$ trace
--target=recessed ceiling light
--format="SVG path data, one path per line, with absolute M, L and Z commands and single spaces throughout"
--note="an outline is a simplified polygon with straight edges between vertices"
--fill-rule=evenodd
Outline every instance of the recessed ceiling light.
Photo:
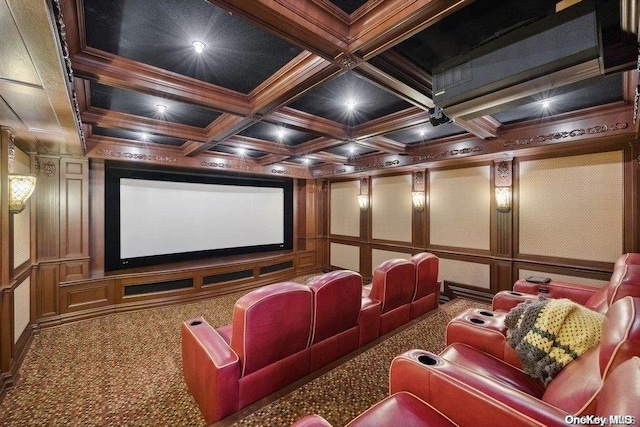
M 345 105 L 347 109 L 347 110 L 352 111 L 354 110 L 356 106 L 356 102 L 352 100 L 350 100 L 346 102 Z
M 286 134 L 285 133 L 285 129 L 280 127 L 276 132 L 276 135 L 279 140 L 283 140 L 284 139 Z
M 424 129 L 420 129 L 419 131 L 419 135 L 422 137 L 424 137 L 426 134 L 426 130 Z
M 551 102 L 547 99 L 548 100 L 544 100 L 541 102 L 541 106 L 544 108 L 548 108 L 549 107 Z
M 349 146 L 349 152 L 352 154 L 354 154 L 356 150 L 355 148 L 355 144 L 354 146 L 353 144 Z
M 150 140 L 149 139 L 149 134 L 148 134 L 144 132 L 140 133 L 140 136 L 141 140 L 146 141 Z
M 246 153 L 246 149 L 244 148 L 238 148 L 237 151 L 240 156 L 244 156 Z
M 303 161 L 305 164 L 309 164 L 310 162 L 309 158 L 304 158 Z
M 200 41 L 194 41 L 192 44 L 195 50 L 198 54 L 202 53 L 205 47 L 204 43 L 203 43 Z
M 168 107 L 165 105 L 159 104 L 155 106 L 160 114 L 161 112 L 161 114 L 167 111 Z

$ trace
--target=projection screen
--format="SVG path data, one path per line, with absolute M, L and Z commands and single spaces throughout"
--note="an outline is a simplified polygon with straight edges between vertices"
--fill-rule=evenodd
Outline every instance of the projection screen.
M 191 182 L 184 180 L 147 179 L 146 173 L 143 178 L 119 177 L 108 179 L 106 203 L 105 240 L 106 245 L 105 258 L 107 270 L 222 255 L 238 254 L 291 248 L 291 232 L 292 202 L 288 186 L 278 182 L 274 183 L 241 179 L 235 180 L 227 178 L 222 180 L 200 179 L 208 182 Z

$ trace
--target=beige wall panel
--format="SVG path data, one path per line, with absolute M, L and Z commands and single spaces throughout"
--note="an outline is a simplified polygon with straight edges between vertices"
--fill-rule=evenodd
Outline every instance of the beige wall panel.
M 376 249 L 372 249 L 372 273 L 382 263 L 390 259 L 399 258 L 406 259 L 410 259 L 412 255 L 408 253 L 399 252 Z
M 30 215 L 31 203 L 32 197 L 26 204 L 25 210 L 17 214 L 13 214 L 13 267 L 17 267 L 30 259 L 30 242 L 31 238 L 30 227 Z M 17 174 L 30 174 L 30 157 L 16 147 L 15 152 L 15 158 L 13 172 Z
M 519 253 L 605 262 L 613 262 L 623 253 L 623 151 L 617 151 L 558 158 L 520 162 L 519 221 Z
M 21 284 L 17 286 L 14 292 L 14 343 L 16 343 L 28 325 L 30 320 L 30 279 L 28 276 Z
M 357 246 L 347 245 L 335 243 L 330 243 L 330 265 L 341 268 L 359 272 L 360 266 L 360 248 Z
M 371 201 L 372 217 L 372 238 L 379 239 L 406 242 L 411 242 L 412 236 L 412 200 L 411 196 L 412 188 L 412 175 L 399 175 L 372 179 L 372 197 Z
M 491 199 L 490 166 L 479 166 L 477 167 L 430 172 L 430 198 L 429 202 L 430 216 L 430 244 L 457 247 L 490 250 L 490 205 Z
M 567 275 L 556 274 L 547 272 L 541 272 L 533 270 L 526 270 L 520 269 L 518 276 L 523 279 L 524 279 L 530 276 L 537 276 L 548 277 L 555 281 L 570 283 L 582 284 L 593 287 L 598 288 L 602 287 L 608 283 L 608 281 L 599 280 Z
M 447 259 L 440 258 L 439 263 L 439 275 L 441 280 L 449 281 L 457 283 L 485 289 L 490 289 L 490 266 L 487 264 L 483 264 Z
M 357 180 L 355 181 L 335 182 L 330 184 L 330 234 L 359 237 L 360 231 L 360 212 L 357 200 L 360 182 Z

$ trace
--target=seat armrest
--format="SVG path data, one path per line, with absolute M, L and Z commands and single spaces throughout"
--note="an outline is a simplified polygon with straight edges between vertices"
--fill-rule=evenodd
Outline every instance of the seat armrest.
M 381 301 L 373 299 L 369 297 L 363 297 L 362 299 L 360 315 L 358 320 L 359 330 L 359 346 L 361 347 L 378 338 L 380 325 L 381 307 Z
M 521 292 L 515 291 L 501 291 L 495 294 L 492 300 L 492 310 L 498 312 L 508 312 L 519 304 L 528 300 L 534 301 L 538 299 L 538 295 Z
M 393 359 L 390 370 L 390 394 L 405 391 L 413 394 L 431 405 L 459 425 L 485 425 L 489 423 L 494 426 L 533 425 L 566 426 L 565 417 L 569 414 L 538 399 L 451 362 L 425 350 L 411 350 Z
M 541 295 L 550 298 L 560 299 L 561 298 L 567 298 L 579 304 L 584 305 L 590 297 L 594 295 L 599 289 L 595 287 L 585 285 L 570 283 L 556 281 L 552 281 L 544 284 L 528 282 L 524 279 L 520 279 L 514 284 L 513 291 L 521 293 L 536 295 Z
M 199 406 L 206 420 L 210 424 L 217 422 L 238 410 L 239 391 L 240 363 L 238 356 L 219 334 L 201 317 L 184 321 L 181 326 L 183 374 L 188 387 Z

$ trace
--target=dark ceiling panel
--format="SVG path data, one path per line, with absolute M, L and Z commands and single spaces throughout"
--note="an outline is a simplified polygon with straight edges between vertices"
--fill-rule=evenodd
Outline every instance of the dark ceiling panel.
M 203 128 L 207 126 L 222 114 L 219 112 L 198 106 L 128 90 L 103 85 L 91 81 L 90 86 L 92 106 L 144 117 Z M 158 111 L 157 105 L 164 105 L 167 109 L 163 114 Z
M 384 136 L 405 144 L 411 144 L 423 142 L 465 133 L 465 130 L 459 127 L 454 123 L 447 123 L 435 127 L 429 124 L 420 125 L 387 134 Z
M 239 135 L 263 140 L 276 142 L 294 146 L 317 138 L 319 135 L 280 125 L 278 125 L 266 122 L 258 122 L 241 132 Z
M 251 158 L 255 159 L 267 155 L 268 153 L 262 151 L 243 148 L 239 146 L 232 146 L 224 144 L 218 144 L 209 151 L 213 153 L 217 152 L 229 154 L 236 156 L 239 158 Z
M 334 4 L 348 14 L 350 14 L 357 10 L 360 7 L 368 2 L 368 0 L 329 0 Z
M 364 146 L 355 143 L 351 143 L 347 142 L 347 143 L 324 150 L 325 152 L 354 159 L 361 155 L 370 154 L 376 151 Z
M 540 118 L 622 100 L 622 74 L 615 74 L 610 76 L 584 81 L 577 84 L 561 87 L 552 92 L 547 92 L 523 99 L 526 104 L 497 113 L 493 113 L 493 117 L 505 124 Z M 542 100 L 549 100 L 550 104 L 547 108 L 543 108 Z
M 181 0 L 178 4 L 172 0 L 85 0 L 85 21 L 87 45 L 127 58 L 244 93 L 248 93 L 300 53 L 300 49 L 281 39 L 203 0 Z M 201 54 L 196 54 L 192 42 L 201 41 L 206 46 Z
M 556 0 L 515 1 L 511 0 L 493 0 L 489 1 L 475 1 L 454 14 L 429 27 L 394 47 L 394 50 L 405 56 L 429 73 L 439 64 L 458 55 L 468 52 L 482 44 L 518 26 L 554 13 Z
M 121 129 L 105 128 L 93 126 L 92 131 L 93 134 L 134 141 L 138 141 L 142 144 L 147 143 L 154 143 L 179 147 L 183 145 L 186 141 L 183 139 L 168 137 L 168 136 L 146 133 L 135 132 Z
M 394 95 L 359 77 L 354 72 L 348 72 L 316 88 L 301 98 L 289 105 L 292 108 L 323 117 L 349 126 L 353 126 L 403 110 L 411 107 L 412 105 Z M 347 107 L 348 102 L 355 102 L 353 110 L 349 111 Z

